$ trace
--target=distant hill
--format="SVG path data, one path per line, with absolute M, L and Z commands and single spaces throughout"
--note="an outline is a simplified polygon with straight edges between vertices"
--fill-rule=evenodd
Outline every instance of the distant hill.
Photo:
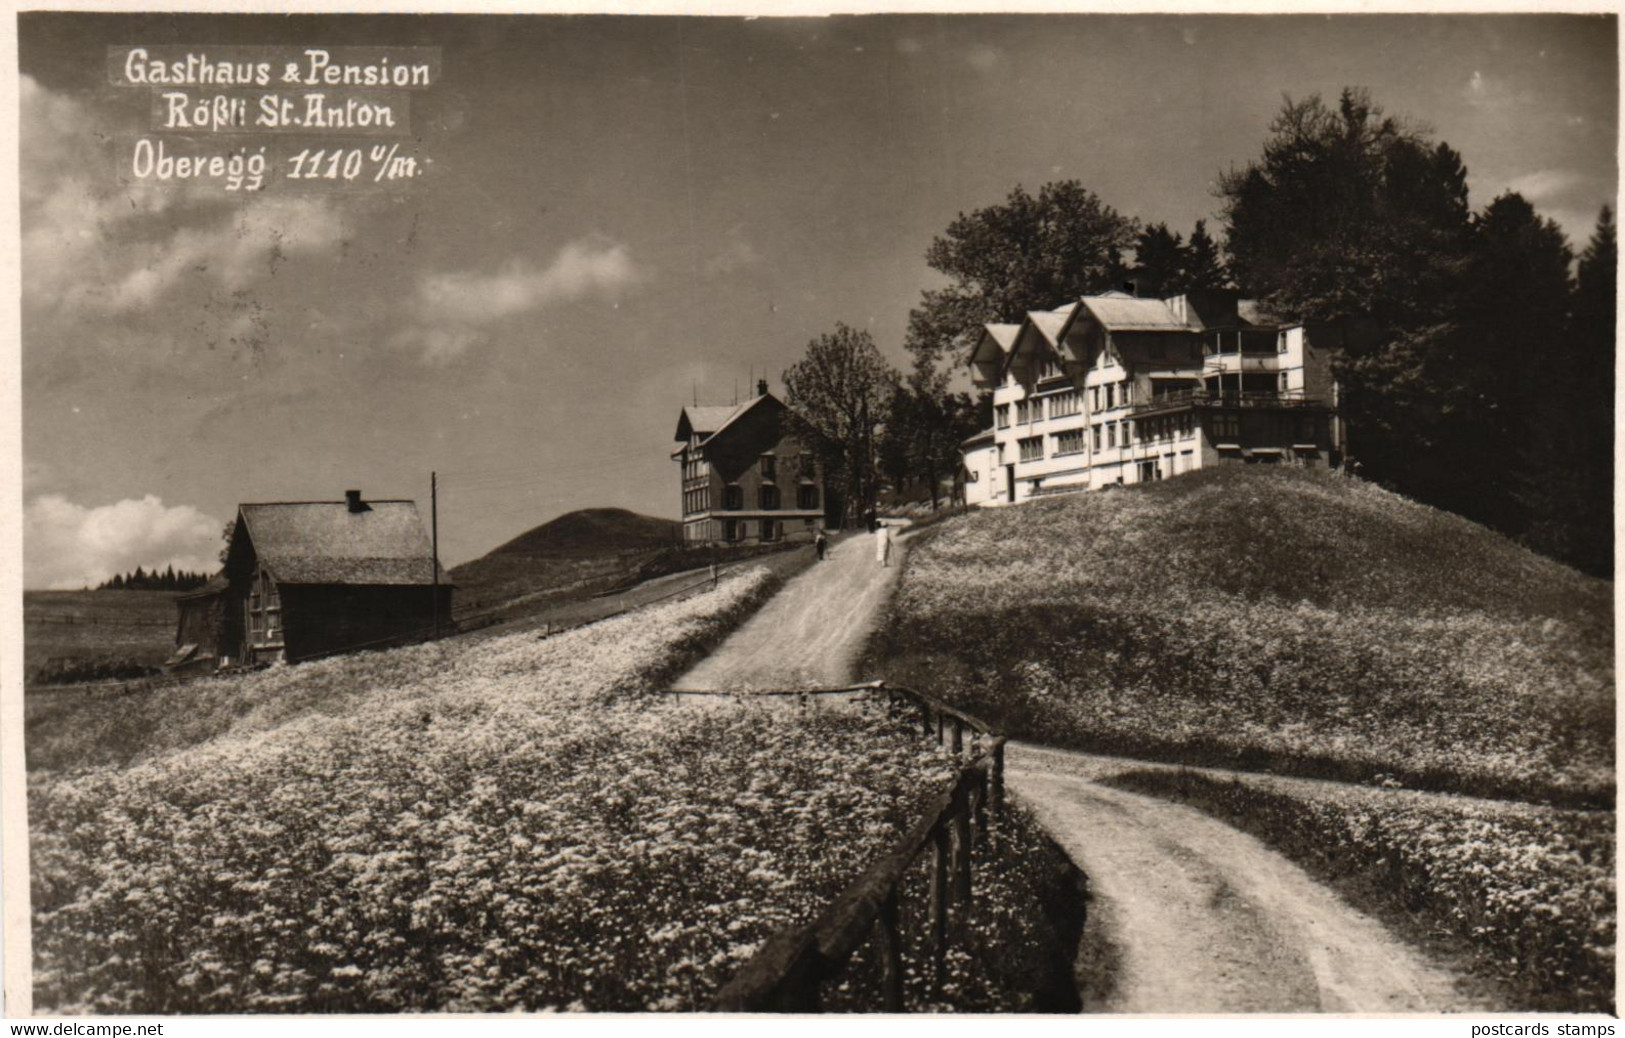
M 618 508 L 593 508 L 570 512 L 524 533 L 490 552 L 489 556 L 520 556 L 550 558 L 590 556 L 672 546 L 681 540 L 681 524 L 676 521 L 651 517 Z
M 453 568 L 450 573 L 457 586 L 453 614 L 462 617 L 479 614 L 500 607 L 513 616 L 516 602 L 523 601 L 531 608 L 543 608 L 569 598 L 584 598 L 627 579 L 651 553 L 680 542 L 680 523 L 614 508 L 593 508 L 568 513 L 516 537 L 481 557 Z

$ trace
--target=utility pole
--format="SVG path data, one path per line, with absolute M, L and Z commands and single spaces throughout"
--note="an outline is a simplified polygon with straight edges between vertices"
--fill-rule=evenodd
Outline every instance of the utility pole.
M 431 470 L 431 514 L 432 558 L 432 600 L 433 638 L 438 639 L 440 635 L 439 593 L 437 479 L 437 473 Z

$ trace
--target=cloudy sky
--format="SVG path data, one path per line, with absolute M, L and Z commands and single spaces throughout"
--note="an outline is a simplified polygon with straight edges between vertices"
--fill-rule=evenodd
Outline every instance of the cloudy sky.
M 128 16 L 37 13 L 20 18 L 25 558 L 28 587 L 76 586 L 137 565 L 206 567 L 237 501 L 338 498 L 345 488 L 427 501 L 429 470 L 441 473 L 442 554 L 453 564 L 574 507 L 619 506 L 675 518 L 679 503 L 669 441 L 683 402 L 726 402 L 764 372 L 773 380 L 836 320 L 867 328 L 900 366 L 907 310 L 935 280 L 923 251 L 957 213 L 1000 201 L 1014 185 L 1075 177 L 1123 212 L 1181 230 L 1216 214 L 1215 176 L 1254 157 L 1283 98 L 1365 85 L 1384 108 L 1426 125 L 1464 154 L 1476 208 L 1508 188 L 1520 190 L 1582 246 L 1600 206 L 1616 196 L 1617 72 L 1614 22 L 1594 17 L 882 17 L 823 20 L 616 18 Z M 107 84 L 106 46 L 162 43 L 441 46 L 442 81 L 412 98 L 412 130 L 433 172 L 401 191 L 271 192 L 251 198 L 121 181 L 114 151 L 147 123 L 147 97 Z

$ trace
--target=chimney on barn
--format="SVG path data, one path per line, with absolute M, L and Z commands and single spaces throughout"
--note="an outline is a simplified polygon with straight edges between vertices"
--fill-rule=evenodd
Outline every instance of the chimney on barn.
M 1131 296 L 1138 297 L 1138 288 L 1137 281 L 1131 279 L 1123 281 L 1122 286 L 1122 291 L 1126 294 Z
M 757 390 L 758 396 L 766 396 L 768 392 L 768 383 L 766 379 L 762 379 L 757 381 Z
M 370 510 L 362 501 L 361 496 L 361 491 L 357 489 L 352 489 L 345 492 L 348 509 L 349 513 L 356 514 Z

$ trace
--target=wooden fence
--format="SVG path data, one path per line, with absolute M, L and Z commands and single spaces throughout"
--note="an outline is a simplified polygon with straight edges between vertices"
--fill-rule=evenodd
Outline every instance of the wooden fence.
M 849 884 L 824 913 L 807 925 L 775 934 L 719 992 L 710 1008 L 719 1012 L 819 1012 L 821 982 L 836 976 L 871 934 L 876 935 L 884 1012 L 904 1011 L 903 943 L 899 922 L 905 875 L 916 861 L 929 854 L 929 877 L 926 908 L 928 953 L 927 974 L 935 991 L 942 983 L 949 937 L 948 916 L 953 905 L 963 918 L 974 894 L 971 850 L 974 841 L 987 840 L 996 847 L 1004 809 L 1003 768 L 1005 740 L 986 724 L 915 689 L 874 683 L 837 689 L 787 690 L 742 695 L 792 696 L 807 704 L 813 697 L 864 695 L 883 698 L 889 712 L 916 711 L 923 732 L 959 758 L 953 786 L 931 801 L 913 827 Z

